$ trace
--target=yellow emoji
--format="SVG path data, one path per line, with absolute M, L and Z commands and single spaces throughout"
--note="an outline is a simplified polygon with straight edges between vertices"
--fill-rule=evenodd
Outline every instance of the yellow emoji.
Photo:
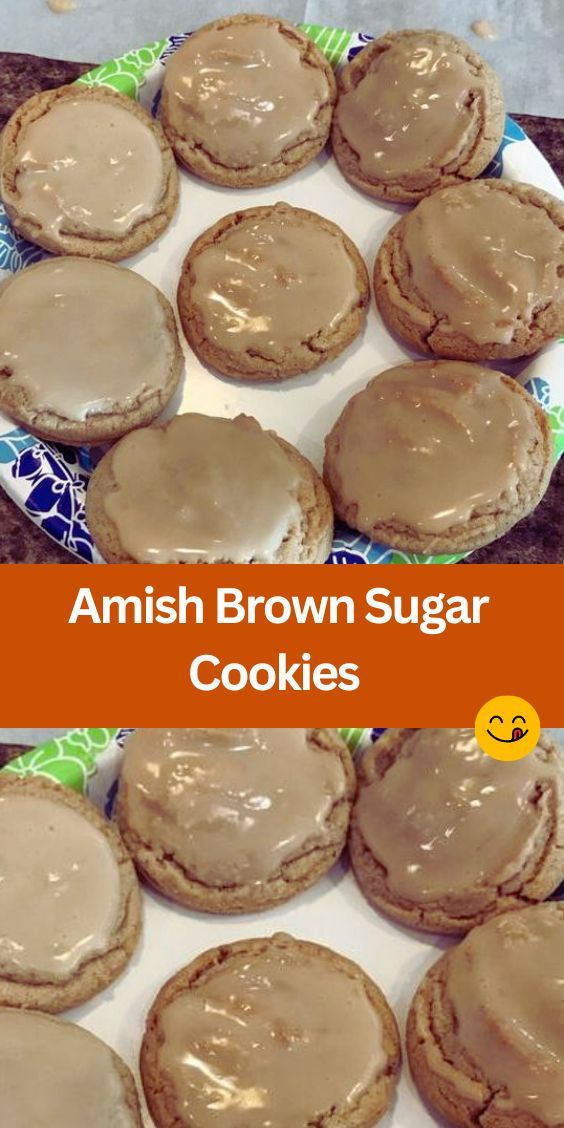
M 480 708 L 475 721 L 475 734 L 480 748 L 492 758 L 505 761 L 514 761 L 525 757 L 537 746 L 540 733 L 540 721 L 536 710 L 525 700 L 516 696 L 499 696 L 488 701 Z

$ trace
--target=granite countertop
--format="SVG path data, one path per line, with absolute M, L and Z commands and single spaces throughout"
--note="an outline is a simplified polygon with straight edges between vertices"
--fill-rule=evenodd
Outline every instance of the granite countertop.
M 563 457 L 554 473 L 547 494 L 534 513 L 501 539 L 472 554 L 465 563 L 564 563 L 564 461 Z M 0 53 L 0 129 L 17 106 L 33 93 L 72 81 L 94 64 L 79 64 L 21 54 Z M 76 559 L 52 541 L 30 521 L 0 489 L 0 563 L 77 563 Z M 513 115 L 546 157 L 559 176 L 564 180 L 564 120 L 554 118 Z

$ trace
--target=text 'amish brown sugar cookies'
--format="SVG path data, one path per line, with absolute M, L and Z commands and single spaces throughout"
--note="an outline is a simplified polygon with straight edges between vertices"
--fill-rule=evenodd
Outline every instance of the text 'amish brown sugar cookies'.
M 280 203 L 273 206 L 253 208 L 227 215 L 195 241 L 184 261 L 178 291 L 179 316 L 188 341 L 202 361 L 228 376 L 244 380 L 279 380 L 311 370 L 339 355 L 360 332 L 365 322 L 370 293 L 368 274 L 359 252 L 347 235 L 335 224 L 313 212 Z
M 117 438 L 135 427 L 152 422 L 171 399 L 180 378 L 183 362 L 173 309 L 164 295 L 141 275 L 100 260 L 64 256 L 45 260 L 11 277 L 0 287 L 0 408 L 39 437 L 73 444 L 98 443 Z
M 213 1128 L 220 1120 L 223 1128 L 309 1128 L 372 1128 L 392 1102 L 401 1060 L 400 1042 L 394 1016 L 379 988 L 358 965 L 327 948 L 277 933 L 273 938 L 245 940 L 206 952 L 164 984 L 149 1013 L 141 1054 L 141 1073 L 146 1097 L 156 1128 Z
M 158 122 L 154 121 L 137 101 L 103 86 L 88 87 L 78 84 L 36 94 L 21 105 L 6 124 L 0 139 L 0 193 L 15 231 L 52 252 L 115 260 L 133 255 L 157 239 L 170 222 L 178 200 L 178 174 L 171 149 Z
M 368 44 L 339 74 L 339 92 L 332 130 L 333 151 L 343 174 L 356 186 L 373 196 L 409 203 L 453 182 L 475 178 L 486 168 L 502 140 L 505 114 L 500 84 L 496 75 L 467 43 L 442 31 L 392 31 Z
M 117 832 L 88 800 L 69 789 L 40 778 L 0 780 L 0 1004 L 55 1013 L 82 1003 L 110 985 L 124 969 L 137 945 L 141 924 L 141 902 L 134 867 Z
M 374 290 L 377 306 L 389 328 L 421 352 L 471 361 L 492 360 L 529 355 L 564 332 L 564 205 L 546 192 L 525 184 L 490 179 L 444 189 L 426 198 L 394 225 L 379 249 L 374 268 Z
M 463 933 L 490 916 L 547 898 L 564 879 L 564 771 L 557 746 L 543 732 L 534 752 L 514 763 L 495 760 L 481 751 L 472 729 L 389 729 L 365 755 L 360 769 L 359 788 L 351 822 L 350 853 L 356 877 L 369 902 L 403 924 L 438 932 Z
M 347 748 L 335 730 L 277 729 L 136 730 L 126 741 L 118 801 L 118 819 L 121 832 L 139 870 L 163 893 L 194 909 L 221 913 L 260 910 L 288 899 L 313 884 L 335 862 L 344 847 L 355 785 L 354 767 Z
M 324 475 L 338 517 L 372 539 L 408 552 L 443 553 L 470 551 L 499 537 L 536 507 L 546 490 L 553 467 L 553 448 L 548 417 L 532 396 L 512 377 L 464 362 L 430 361 L 403 364 L 378 375 L 348 402 L 326 440 Z
M 301 31 L 284 21 L 265 16 L 244 14 L 226 17 L 197 30 L 170 58 L 166 67 L 160 112 L 164 130 L 178 158 L 190 171 L 215 184 L 240 188 L 269 184 L 290 176 L 317 156 L 328 138 L 337 88 L 331 67 L 317 46 Z
M 3 1123 L 13 1128 L 99 1128 L 142 1128 L 142 1119 L 134 1079 L 128 1067 L 109 1046 L 82 1027 L 35 1012 L 0 1007 L 0 1103 Z
M 309 460 L 273 432 L 263 431 L 255 419 L 243 415 L 231 420 L 195 414 L 180 415 L 165 425 L 137 430 L 119 441 L 101 460 L 89 482 L 86 501 L 86 517 L 90 531 L 103 557 L 111 563 L 323 563 L 329 554 L 333 532 L 333 512 L 325 486 Z
M 407 1023 L 407 1046 L 412 1073 L 423 1096 L 452 1124 L 465 1128 L 479 1124 L 486 1128 L 559 1128 L 564 1122 L 564 902 L 553 902 L 497 917 L 473 930 L 461 943 L 444 954 L 425 976 L 413 1001 Z

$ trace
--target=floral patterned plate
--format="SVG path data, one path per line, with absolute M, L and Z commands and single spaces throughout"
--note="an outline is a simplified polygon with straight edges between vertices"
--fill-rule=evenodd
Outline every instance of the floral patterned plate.
M 320 466 L 323 440 L 346 401 L 375 372 L 402 360 L 402 351 L 371 310 L 365 335 L 333 366 L 294 380 L 282 388 L 255 387 L 233 384 L 210 374 L 186 348 L 186 376 L 184 390 L 175 408 L 231 416 L 242 410 L 255 415 L 264 426 L 273 427 Z M 173 296 L 182 259 L 193 238 L 221 216 L 235 208 L 272 203 L 282 197 L 292 204 L 313 208 L 344 225 L 370 264 L 378 246 L 399 211 L 355 192 L 340 174 L 334 162 L 325 154 L 280 187 L 241 191 L 213 188 L 182 172 L 180 211 L 161 240 L 127 263 Z M 38 526 L 83 561 L 101 562 L 85 523 L 84 500 L 89 471 L 99 452 L 65 447 L 35 439 L 0 413 L 0 484 Z M 108 85 L 140 101 L 155 114 L 166 60 L 188 36 L 178 34 L 108 62 L 83 76 L 78 82 L 89 85 Z M 515 122 L 507 118 L 503 143 L 485 175 L 527 181 L 562 197 L 559 181 L 543 157 Z M 519 377 L 550 415 L 558 456 L 564 448 L 564 341 L 557 342 L 541 352 Z M 337 529 L 330 563 L 453 563 L 461 556 L 422 556 L 394 551 L 342 526 Z M 352 58 L 370 40 L 371 36 L 307 24 L 302 26 L 336 68 Z M 0 203 L 0 275 L 17 271 L 43 257 L 45 252 L 15 235 Z

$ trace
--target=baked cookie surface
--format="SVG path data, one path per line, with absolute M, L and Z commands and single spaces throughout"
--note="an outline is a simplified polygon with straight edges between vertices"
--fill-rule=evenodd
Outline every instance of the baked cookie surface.
M 310 162 L 319 153 L 328 138 L 337 87 L 330 64 L 316 46 L 302 31 L 284 21 L 260 15 L 245 14 L 225 17 L 197 30 L 167 61 L 160 111 L 163 127 L 179 161 L 192 172 L 213 183 L 233 187 L 262 186 L 286 178 Z
M 316 882 L 334 864 L 345 844 L 355 785 L 354 767 L 348 749 L 335 730 L 275 729 L 205 729 L 159 730 L 137 730 L 126 740 L 118 801 L 118 820 L 122 836 L 140 872 L 165 895 L 200 911 L 224 913 L 261 910 L 291 898 Z
M 549 194 L 534 187 L 502 179 L 487 179 L 440 190 L 422 201 L 394 225 L 382 243 L 374 265 L 374 292 L 377 306 L 388 328 L 419 351 L 447 358 L 475 361 L 527 356 L 564 332 L 564 205 Z
M 357 336 L 364 325 L 370 294 L 368 275 L 358 249 L 337 225 L 313 212 L 280 203 L 273 206 L 251 208 L 224 217 L 195 241 L 184 260 L 178 291 L 179 316 L 188 342 L 202 361 L 230 377 L 246 380 L 279 380 L 311 370 L 339 355 Z
M 510 763 L 497 761 L 481 752 L 472 730 L 442 729 L 390 729 L 366 753 L 360 769 L 359 788 L 353 812 L 349 842 L 351 860 L 358 883 L 370 903 L 404 925 L 444 933 L 463 933 L 491 916 L 548 898 L 564 879 L 564 770 L 557 745 L 543 732 L 536 749 L 527 757 Z
M 127 964 L 137 944 L 141 926 L 141 902 L 135 871 L 118 833 L 88 800 L 67 788 L 41 778 L 0 780 L 0 917 L 2 921 L 2 943 L 0 947 L 0 1005 L 55 1013 L 73 1007 L 97 994 L 117 978 Z
M 102 1041 L 80 1026 L 58 1020 L 41 1013 L 0 1007 L 0 1098 L 4 1122 L 13 1128 L 83 1128 L 142 1128 L 141 1113 L 133 1076 L 121 1058 Z
M 441 957 L 424 978 L 413 1000 L 407 1023 L 407 1047 L 411 1069 L 421 1093 L 453 1125 L 470 1128 L 478 1123 L 488 1128 L 558 1128 L 564 1121 L 564 903 L 554 902 L 528 908 L 496 918 L 473 930 L 464 941 Z
M 11 276 L 0 288 L 0 408 L 35 435 L 70 444 L 102 443 L 153 421 L 171 399 L 180 378 L 183 362 L 173 309 L 163 294 L 139 274 L 99 260 L 70 257 L 48 259 Z
M 547 488 L 553 466 L 553 444 L 547 416 L 532 396 L 513 378 L 463 361 L 408 362 L 378 375 L 346 405 L 325 441 L 324 477 L 338 517 L 373 540 L 411 553 L 467 552 L 495 540 L 535 508 Z
M 99 463 L 90 480 L 86 500 L 86 517 L 90 531 L 103 557 L 111 563 L 153 562 L 158 563 L 323 563 L 332 545 L 333 514 L 326 488 L 311 463 L 290 444 L 272 432 L 263 431 L 253 417 L 239 416 L 233 420 L 186 413 L 163 425 L 132 432 L 113 447 Z
M 15 231 L 53 253 L 117 260 L 133 255 L 157 239 L 170 222 L 178 201 L 178 175 L 173 155 L 161 127 L 137 101 L 103 86 L 88 87 L 75 84 L 35 94 L 17 109 L 4 128 L 0 140 L 0 193 Z
M 222 1100 L 222 1122 L 226 1128 L 262 1128 L 266 1121 L 274 1128 L 304 1128 L 315 1123 L 320 1128 L 371 1128 L 391 1104 L 402 1054 L 395 1019 L 381 991 L 356 964 L 325 947 L 278 934 L 270 938 L 239 941 L 204 953 L 165 984 L 149 1012 L 141 1054 L 141 1073 L 148 1104 L 157 1128 L 209 1128 L 217 1122 L 217 1101 Z M 206 1083 L 205 1076 L 214 1076 L 213 1089 Z
M 373 196 L 400 202 L 414 202 L 443 186 L 474 178 L 486 168 L 502 140 L 505 116 L 500 82 L 493 71 L 467 43 L 442 31 L 392 31 L 368 44 L 340 71 L 338 99 L 332 127 L 332 145 L 337 162 L 348 181 Z

